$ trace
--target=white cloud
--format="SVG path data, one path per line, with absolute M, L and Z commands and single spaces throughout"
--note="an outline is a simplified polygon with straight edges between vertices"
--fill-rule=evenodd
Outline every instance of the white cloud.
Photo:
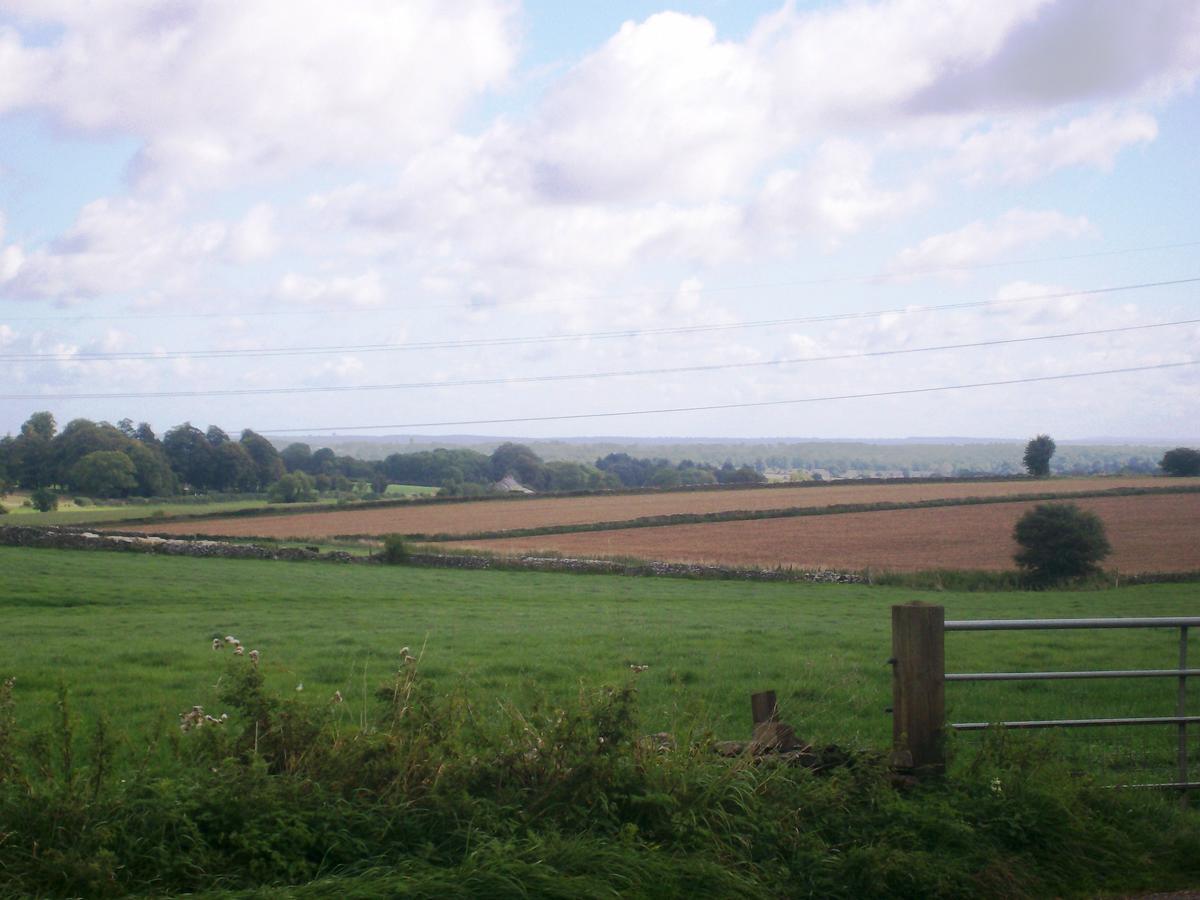
M 412 1 L 360 0 L 333 5 L 321 0 L 259 0 L 252 2 L 31 3 L 6 0 L 0 7 L 64 32 L 46 48 L 23 46 L 9 29 L 0 36 L 0 111 L 23 107 L 46 111 L 67 128 L 96 133 L 131 133 L 146 140 L 135 171 L 141 181 L 156 184 L 210 185 L 237 176 L 281 175 L 307 165 L 395 159 L 446 135 L 471 99 L 504 80 L 515 57 L 510 6 L 500 0 Z
M 259 203 L 252 207 L 241 220 L 234 224 L 228 235 L 228 250 L 231 257 L 236 263 L 247 263 L 267 259 L 276 253 L 280 245 L 280 238 L 277 232 L 277 217 L 274 210 L 269 204 Z
M 159 294 L 175 294 L 193 285 L 200 264 L 221 249 L 226 237 L 226 227 L 218 222 L 185 223 L 180 220 L 181 209 L 174 203 L 156 203 L 130 198 L 104 198 L 85 205 L 71 228 L 55 241 L 27 252 L 18 249 L 16 259 L 19 265 L 2 287 L 6 296 L 67 301 L 152 289 Z
M 831 140 L 821 144 L 808 168 L 799 170 L 782 169 L 771 174 L 750 209 L 750 221 L 757 240 L 786 247 L 803 237 L 818 238 L 828 247 L 872 222 L 910 211 L 926 199 L 925 189 L 918 184 L 899 190 L 888 190 L 875 183 L 872 154 L 863 145 L 841 140 Z
M 769 84 L 760 64 L 743 44 L 717 41 L 714 27 L 707 19 L 663 12 L 640 23 L 628 22 L 601 48 L 574 67 L 550 93 L 531 123 L 512 134 L 512 149 L 525 155 L 539 194 L 554 200 L 707 200 L 741 190 L 761 162 L 779 151 L 780 143 L 769 127 Z
M 950 165 L 972 183 L 991 178 L 1004 182 L 1025 182 L 1046 176 L 1059 169 L 1074 166 L 1088 166 L 1105 171 L 1111 171 L 1117 154 L 1128 145 L 1153 142 L 1159 133 L 1154 116 L 1138 112 L 1120 113 L 1106 108 L 1087 115 L 1073 118 L 1065 123 L 1046 129 L 1039 128 L 1038 123 L 1024 120 L 998 122 L 985 129 L 976 130 L 965 137 L 954 154 Z
M 287 273 L 280 281 L 277 292 L 280 299 L 285 302 L 327 306 L 334 310 L 342 306 L 359 307 L 372 307 L 381 305 L 386 298 L 386 292 L 380 274 L 376 271 L 369 271 L 360 275 L 323 278 Z
M 1169 92 L 1191 83 L 1200 69 L 1200 6 L 1193 2 L 1159 2 L 1152 0 L 1059 0 L 1045 4 L 1010 30 L 994 53 L 966 57 L 912 100 L 912 108 L 919 112 L 954 112 L 1009 109 L 1042 109 L 1080 101 Z
M 1095 233 L 1093 228 L 1085 216 L 1070 217 L 1053 210 L 1012 209 L 991 222 L 976 220 L 956 230 L 927 237 L 914 247 L 907 248 L 899 253 L 890 266 L 892 271 L 900 274 L 928 272 L 965 267 L 1002 259 L 1022 246 L 1058 237 L 1077 238 Z

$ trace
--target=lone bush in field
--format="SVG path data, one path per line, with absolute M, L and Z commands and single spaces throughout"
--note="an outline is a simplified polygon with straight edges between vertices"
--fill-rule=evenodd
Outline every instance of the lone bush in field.
M 385 535 L 383 539 L 383 561 L 390 565 L 403 565 L 409 561 L 410 553 L 406 543 L 401 535 L 393 533 Z
M 39 511 L 46 512 L 56 510 L 58 506 L 58 495 L 51 489 L 44 487 L 40 487 L 30 494 L 30 501 L 33 507 Z
M 1013 556 L 1018 565 L 1039 581 L 1049 582 L 1089 574 L 1098 570 L 1100 561 L 1110 554 L 1111 549 L 1102 520 L 1094 513 L 1081 509 L 1073 503 L 1044 503 L 1037 506 L 1022 516 L 1015 525 L 1013 536 L 1022 549 Z

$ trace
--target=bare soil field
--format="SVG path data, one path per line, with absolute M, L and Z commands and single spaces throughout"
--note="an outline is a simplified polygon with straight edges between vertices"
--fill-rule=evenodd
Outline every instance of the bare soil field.
M 834 515 L 656 527 L 453 543 L 449 546 L 482 549 L 505 554 L 552 552 L 578 557 L 625 556 L 648 560 L 752 566 L 912 571 L 939 568 L 1003 570 L 1013 568 L 1012 556 L 1016 549 L 1010 534 L 1019 515 L 1036 504 L 1023 502 L 968 506 L 839 514 Z M 1113 551 L 1104 566 L 1128 573 L 1200 571 L 1200 494 L 1078 499 L 1078 506 L 1096 512 L 1105 522 Z
M 374 509 L 347 509 L 282 516 L 220 519 L 144 525 L 135 530 L 164 534 L 204 534 L 225 536 L 318 539 L 340 535 L 425 534 L 461 534 L 562 525 L 580 525 L 676 514 L 697 514 L 743 510 L 750 511 L 835 505 L 993 497 L 1046 492 L 1072 493 L 1121 488 L 1163 487 L 1200 483 L 1200 479 L 1165 479 L 1146 476 L 1037 480 L 872 484 L 844 484 L 585 497 L 572 497 L 437 503 Z

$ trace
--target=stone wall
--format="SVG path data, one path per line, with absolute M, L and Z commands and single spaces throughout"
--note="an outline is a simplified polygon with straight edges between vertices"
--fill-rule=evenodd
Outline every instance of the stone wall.
M 150 553 L 179 556 L 375 564 L 382 563 L 378 557 L 355 555 L 342 551 L 321 552 L 313 548 L 268 546 L 212 540 L 168 538 L 139 534 L 101 533 L 75 528 L 19 526 L 0 525 L 0 545 L 57 549 L 98 550 Z M 860 583 L 865 579 L 857 574 L 827 570 L 807 571 L 788 569 L 762 570 L 662 562 L 624 563 L 606 560 L 547 557 L 499 557 L 410 553 L 407 564 L 413 566 L 476 570 L 498 569 L 732 580 L 788 582 Z

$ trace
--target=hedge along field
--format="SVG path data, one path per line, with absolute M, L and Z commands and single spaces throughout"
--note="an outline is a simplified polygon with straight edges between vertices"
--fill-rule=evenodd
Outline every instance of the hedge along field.
M 790 518 L 670 526 L 454 542 L 448 546 L 507 554 L 556 553 L 572 556 L 614 556 L 653 560 L 748 566 L 916 571 L 940 568 L 998 570 L 1012 569 L 1016 546 L 1010 537 L 1016 520 L 1035 503 L 1025 502 L 918 509 L 908 509 Z M 1104 521 L 1113 550 L 1104 567 L 1130 573 L 1194 571 L 1200 569 L 1200 494 L 1162 494 L 1107 498 L 1081 498 L 1073 502 L 1098 514 Z
M 1034 492 L 1077 493 L 1111 489 L 1166 488 L 1200 485 L 1200 479 L 1167 479 L 1147 477 L 1134 477 L 870 484 L 814 484 L 765 488 L 734 488 L 572 497 L 460 501 L 369 509 L 352 509 L 259 518 L 211 519 L 201 522 L 157 523 L 139 526 L 137 530 L 159 534 L 203 534 L 216 536 L 321 539 L 339 535 L 424 534 L 468 534 L 478 532 L 621 521 L 650 516 L 781 509 L 884 502 L 917 502 L 925 500 L 1007 496 Z
M 569 704 L 583 686 L 636 683 L 645 732 L 707 730 L 729 740 L 748 736 L 750 693 L 775 688 L 785 717 L 807 740 L 884 748 L 890 741 L 890 669 L 890 605 L 917 599 L 943 603 L 950 618 L 1196 614 L 1196 584 L 1151 585 L 1100 591 L 954 594 L 854 585 L 779 584 L 497 571 L 474 571 L 165 557 L 115 553 L 0 548 L 0 624 L 8 647 L 0 677 L 15 675 L 19 722 L 44 726 L 53 716 L 59 683 L 69 687 L 74 708 L 87 718 L 104 711 L 133 748 L 162 720 L 172 729 L 179 714 L 197 704 L 214 714 L 222 712 L 216 698 L 231 653 L 211 650 L 212 638 L 232 635 L 260 653 L 269 686 L 322 706 L 340 690 L 347 723 L 366 715 L 366 696 L 395 673 L 404 646 L 420 657 L 419 673 L 438 693 L 463 692 L 484 720 L 539 706 Z M 1144 631 L 947 636 L 947 666 L 956 671 L 1168 667 L 1177 659 L 1177 633 Z M 949 688 L 950 715 L 964 720 L 1099 715 L 1170 715 L 1175 701 L 1174 683 L 1143 679 L 1120 683 L 1064 682 L 1020 686 L 958 685 Z M 1101 735 L 1091 754 L 1129 746 L 1130 734 Z M 1137 735 L 1138 748 L 1153 746 L 1169 755 L 1169 735 Z M 1200 712 L 1200 692 L 1192 692 L 1192 710 Z M 1071 735 L 1075 747 L 1093 737 Z M 631 664 L 650 666 L 635 677 Z

